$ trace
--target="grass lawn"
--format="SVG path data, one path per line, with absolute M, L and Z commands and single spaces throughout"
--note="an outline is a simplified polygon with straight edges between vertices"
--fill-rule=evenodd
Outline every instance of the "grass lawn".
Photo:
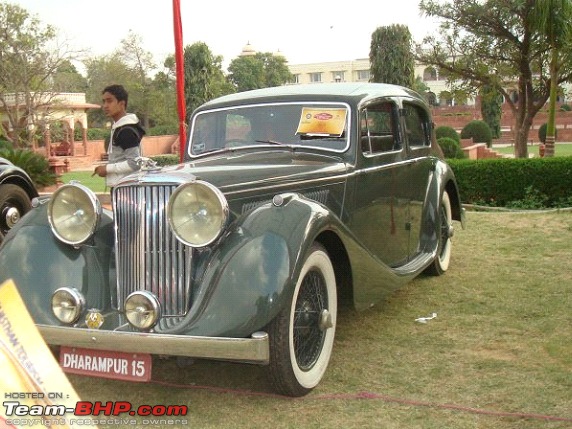
M 92 171 L 71 171 L 62 175 L 62 183 L 68 183 L 73 180 L 79 181 L 84 185 L 91 189 L 95 192 L 106 192 L 105 182 L 105 178 L 97 176 L 92 176 Z
M 557 143 L 555 146 L 555 156 L 572 156 L 572 143 Z M 514 146 L 502 147 L 498 147 L 493 145 L 493 149 L 499 153 L 508 154 L 514 154 Z M 539 155 L 539 145 L 537 144 L 527 146 L 529 154 L 534 154 L 537 158 Z
M 202 361 L 181 368 L 174 359 L 154 359 L 153 381 L 147 385 L 70 375 L 70 379 L 83 401 L 129 401 L 134 405 L 188 405 L 187 424 L 175 424 L 168 427 L 219 428 L 301 428 L 468 429 L 562 429 L 572 427 L 572 260 L 569 253 L 572 240 L 572 213 L 484 213 L 468 212 L 468 229 L 455 231 L 453 255 L 449 271 L 442 277 L 421 276 L 372 309 L 359 313 L 349 309 L 341 309 L 332 360 L 322 384 L 306 398 L 293 399 L 274 396 L 264 376 L 263 368 L 248 365 Z M 438 316 L 426 324 L 417 323 L 414 319 L 434 313 Z M 138 426 L 125 424 L 103 426 L 99 427 L 124 428 Z M 166 427 L 149 424 L 144 427 Z

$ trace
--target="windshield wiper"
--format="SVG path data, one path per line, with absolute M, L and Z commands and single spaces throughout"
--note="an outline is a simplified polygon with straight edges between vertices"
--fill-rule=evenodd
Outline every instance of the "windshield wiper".
M 288 144 L 277 141 L 271 140 L 255 140 L 255 142 L 260 143 L 272 144 L 273 145 L 288 146 L 286 145 Z
M 225 152 L 230 152 L 234 150 L 236 148 L 226 148 L 222 147 L 224 148 L 214 148 L 205 150 L 195 154 L 193 154 L 197 156 L 201 155 L 216 152 L 224 153 Z

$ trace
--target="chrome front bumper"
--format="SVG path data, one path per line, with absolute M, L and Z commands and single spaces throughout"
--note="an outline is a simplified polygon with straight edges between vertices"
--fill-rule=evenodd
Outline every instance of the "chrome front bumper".
M 163 355 L 183 356 L 188 357 L 265 364 L 269 363 L 269 341 L 267 332 L 254 332 L 250 338 L 187 336 L 147 333 L 139 333 L 119 331 L 103 331 L 79 328 L 58 327 L 43 325 L 36 325 L 47 344 L 92 349 Z

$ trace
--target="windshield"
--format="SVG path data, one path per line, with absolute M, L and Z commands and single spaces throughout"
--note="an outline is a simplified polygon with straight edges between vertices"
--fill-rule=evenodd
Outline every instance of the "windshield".
M 190 155 L 195 156 L 214 151 L 264 145 L 282 145 L 317 148 L 337 152 L 343 152 L 348 148 L 349 106 L 339 103 L 276 103 L 235 107 L 201 112 L 195 116 L 191 125 L 190 144 Z

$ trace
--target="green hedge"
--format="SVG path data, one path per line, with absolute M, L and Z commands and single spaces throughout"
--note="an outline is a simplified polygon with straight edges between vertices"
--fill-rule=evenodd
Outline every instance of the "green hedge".
M 463 203 L 488 205 L 502 207 L 511 206 L 516 201 L 521 201 L 529 199 L 531 194 L 542 195 L 546 207 L 555 207 L 569 205 L 572 201 L 572 157 L 553 157 L 555 158 L 505 159 L 463 160 L 451 159 L 447 161 L 455 173 L 459 187 L 461 198 Z
M 454 140 L 459 143 L 460 143 L 460 137 L 458 132 L 453 128 L 449 126 L 438 126 L 435 130 L 437 140 L 444 137 L 453 139 Z
M 158 166 L 164 166 L 175 165 L 179 164 L 179 155 L 175 154 L 166 154 L 162 155 L 158 155 L 152 156 L 150 158 L 155 161 L 156 161 Z
M 443 152 L 445 158 L 450 158 L 461 159 L 465 158 L 464 153 L 458 141 L 457 141 L 452 138 L 444 137 L 440 137 L 437 141 Z
M 486 143 L 488 147 L 491 147 L 492 139 L 492 132 L 488 124 L 481 120 L 474 120 L 466 124 L 462 130 L 460 135 L 461 139 L 467 139 L 472 138 L 475 143 Z

